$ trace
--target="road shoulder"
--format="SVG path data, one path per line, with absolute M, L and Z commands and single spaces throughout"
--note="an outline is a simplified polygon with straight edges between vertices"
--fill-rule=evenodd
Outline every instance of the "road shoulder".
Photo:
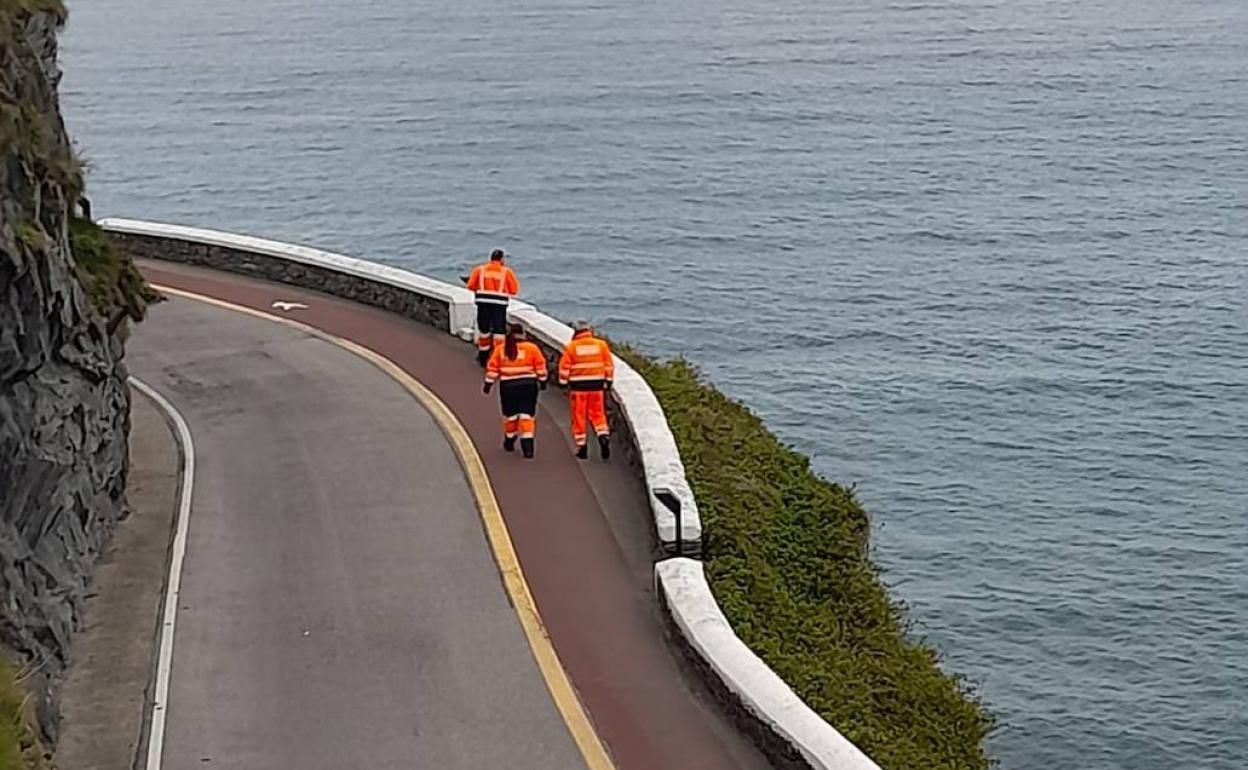
M 113 770 L 134 766 L 141 742 L 144 711 L 155 655 L 159 617 L 179 483 L 179 451 L 171 429 L 157 406 L 134 390 L 130 450 L 131 465 L 128 488 L 129 516 L 121 522 L 96 565 L 93 584 L 84 611 L 84 626 L 74 639 L 71 663 L 61 693 L 62 728 L 55 762 L 60 770 Z

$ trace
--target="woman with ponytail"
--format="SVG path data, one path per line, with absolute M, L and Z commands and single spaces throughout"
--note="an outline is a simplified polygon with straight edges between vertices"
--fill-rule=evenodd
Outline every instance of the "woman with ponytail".
M 520 324 L 509 324 L 504 342 L 495 346 L 487 362 L 483 392 L 488 394 L 495 383 L 499 383 L 500 400 L 504 421 L 504 434 L 503 449 L 513 451 L 518 437 L 525 458 L 533 458 L 534 452 L 535 421 L 539 389 L 545 389 L 547 382 L 547 365 L 545 357 L 537 345 L 525 339 L 524 330 Z

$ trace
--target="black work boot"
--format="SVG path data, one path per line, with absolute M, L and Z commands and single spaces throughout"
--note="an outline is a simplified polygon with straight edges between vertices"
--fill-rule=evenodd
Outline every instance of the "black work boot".
M 597 436 L 600 447 L 601 457 L 604 460 L 609 459 L 611 453 L 609 436 L 605 435 Z
M 534 438 L 523 438 L 520 440 L 523 456 L 528 459 L 532 459 L 534 456 Z
M 508 452 L 514 451 L 516 437 L 512 436 L 504 437 L 503 445 L 503 449 Z
M 588 455 L 588 450 L 587 445 L 581 445 L 577 447 L 575 455 L 577 458 L 582 460 L 587 459 Z

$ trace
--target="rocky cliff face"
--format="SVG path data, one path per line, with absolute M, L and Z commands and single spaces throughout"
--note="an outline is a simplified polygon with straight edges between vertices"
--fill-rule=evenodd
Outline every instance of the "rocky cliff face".
M 42 0 L 0 0 L 0 642 L 37 665 L 43 684 L 40 723 L 48 738 L 53 736 L 55 720 L 48 686 L 63 670 L 94 559 L 125 508 L 129 403 L 121 340 L 106 315 L 83 291 L 80 269 L 70 251 L 69 222 L 83 185 L 58 105 L 57 31 L 65 16 L 59 3 Z

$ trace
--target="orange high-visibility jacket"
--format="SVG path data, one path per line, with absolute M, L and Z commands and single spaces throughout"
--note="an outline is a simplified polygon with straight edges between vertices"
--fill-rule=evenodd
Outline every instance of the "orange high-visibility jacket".
M 526 378 L 546 379 L 548 373 L 546 359 L 536 344 L 528 341 L 518 341 L 517 346 L 517 355 L 513 360 L 505 357 L 505 343 L 500 343 L 495 346 L 487 363 L 485 378 L 487 382 L 504 381 Z
M 614 361 L 608 345 L 605 341 L 595 337 L 587 330 L 576 333 L 563 351 L 559 367 L 559 381 L 561 385 L 568 385 L 575 390 L 601 390 L 605 384 L 612 382 L 614 375 Z
M 473 268 L 466 287 L 475 293 L 476 303 L 508 305 L 510 297 L 517 295 L 519 291 L 519 283 L 514 271 L 502 263 L 491 261 Z

